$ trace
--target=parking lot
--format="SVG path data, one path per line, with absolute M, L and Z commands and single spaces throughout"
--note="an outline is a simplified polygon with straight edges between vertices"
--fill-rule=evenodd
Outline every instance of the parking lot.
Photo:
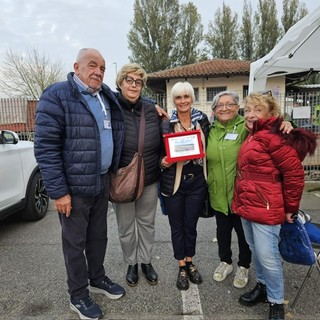
M 121 248 L 118 240 L 115 214 L 111 207 L 108 212 L 109 232 L 109 240 L 105 265 L 108 276 L 126 288 L 126 295 L 119 300 L 111 300 L 97 295 L 93 297 L 101 306 L 105 314 L 103 319 L 128 320 L 200 320 L 204 319 L 217 320 L 268 319 L 268 304 L 262 304 L 248 309 L 238 304 L 238 296 L 256 284 L 251 269 L 248 287 L 243 289 L 237 289 L 232 286 L 233 275 L 221 283 L 214 282 L 212 278 L 213 271 L 219 262 L 216 242 L 212 241 L 215 236 L 215 218 L 199 220 L 197 253 L 195 261 L 204 279 L 204 283 L 198 286 L 194 285 L 186 292 L 181 292 L 175 288 L 175 283 L 178 269 L 172 253 L 168 220 L 158 209 L 156 224 L 156 239 L 153 264 L 159 275 L 159 284 L 151 287 L 145 280 L 141 272 L 138 287 L 129 288 L 125 283 L 126 266 L 122 259 Z M 60 228 L 57 216 L 51 204 L 47 216 L 40 221 L 29 223 L 15 221 L 11 218 L 0 222 L 0 248 L 1 258 L 0 263 L 1 281 L 0 304 L 0 320 L 78 319 L 76 314 L 69 309 L 65 269 L 61 251 Z M 286 319 L 303 320 L 320 319 L 320 290 L 320 275 L 315 269 L 293 311 L 290 306 L 308 267 L 285 263 L 286 311 Z M 311 214 L 314 221 L 320 222 L 320 189 L 312 184 L 304 194 L 301 207 Z M 232 246 L 235 258 L 237 253 L 236 237 L 234 237 Z

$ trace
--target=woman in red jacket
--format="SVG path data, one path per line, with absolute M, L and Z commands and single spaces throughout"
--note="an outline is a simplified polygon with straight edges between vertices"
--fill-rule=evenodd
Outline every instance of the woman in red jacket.
M 277 101 L 270 94 L 251 93 L 245 100 L 245 114 L 246 126 L 249 131 L 249 135 L 240 150 L 238 158 L 238 173 L 235 186 L 232 210 L 241 216 L 246 239 L 252 252 L 257 281 L 255 288 L 249 292 L 240 296 L 239 303 L 250 307 L 260 302 L 270 302 L 270 308 L 269 319 L 284 319 L 284 286 L 282 262 L 278 247 L 280 227 L 284 221 L 293 222 L 292 217 L 298 211 L 304 185 L 304 171 L 301 162 L 309 151 L 312 155 L 316 146 L 316 137 L 313 133 L 300 129 L 295 129 L 288 135 L 282 134 L 279 129 L 282 119 Z

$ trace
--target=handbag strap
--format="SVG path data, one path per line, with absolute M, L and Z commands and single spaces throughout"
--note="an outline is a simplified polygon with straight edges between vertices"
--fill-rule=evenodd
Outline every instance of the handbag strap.
M 145 118 L 144 109 L 142 105 L 141 112 L 140 124 L 139 133 L 138 151 L 139 158 L 139 160 L 141 156 L 142 158 L 143 149 L 144 145 L 145 133 Z
M 133 197 L 135 200 L 136 198 L 138 193 L 140 182 L 140 175 L 142 163 L 143 153 L 144 144 L 145 134 L 145 119 L 144 108 L 142 105 L 141 110 L 141 114 L 139 132 L 138 151 L 138 172 L 137 181 L 134 192 Z

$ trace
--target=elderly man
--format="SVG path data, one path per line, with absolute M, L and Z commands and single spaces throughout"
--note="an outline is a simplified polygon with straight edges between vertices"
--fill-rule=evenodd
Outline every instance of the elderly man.
M 54 205 L 58 212 L 62 230 L 62 245 L 67 275 L 71 309 L 79 314 L 81 319 L 97 319 L 102 317 L 102 310 L 90 297 L 89 292 L 103 294 L 112 299 L 118 299 L 125 294 L 125 289 L 113 282 L 106 276 L 103 264 L 107 245 L 107 216 L 109 187 L 108 171 L 110 167 L 116 169 L 119 164 L 119 160 L 124 137 L 124 125 L 122 111 L 116 97 L 109 87 L 102 83 L 106 67 L 104 59 L 98 50 L 90 48 L 80 49 L 74 67 L 74 72 L 69 73 L 66 81 L 57 83 L 50 86 L 44 91 L 39 101 L 36 113 L 35 148 L 35 155 L 41 170 L 49 196 L 54 200 Z

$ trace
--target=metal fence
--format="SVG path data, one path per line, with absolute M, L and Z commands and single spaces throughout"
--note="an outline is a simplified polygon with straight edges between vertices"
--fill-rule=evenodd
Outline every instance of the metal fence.
M 318 135 L 318 146 L 315 155 L 306 157 L 303 163 L 305 170 L 305 180 L 312 181 L 320 181 L 320 95 L 320 91 L 311 91 L 313 92 L 296 93 L 278 94 L 277 97 L 280 103 L 284 116 L 288 119 L 292 120 L 298 126 L 312 131 Z M 5 129 L 15 131 L 19 134 L 20 139 L 25 140 L 33 140 L 34 126 L 35 125 L 34 118 L 37 102 L 36 100 L 11 98 L 9 99 L 0 99 L 0 130 Z M 199 97 L 196 106 L 206 112 L 210 118 L 211 114 L 206 110 L 210 110 L 211 102 L 205 101 L 205 97 Z M 153 97 L 161 107 L 167 107 L 167 100 L 166 95 L 158 95 Z M 239 93 L 242 99 L 243 92 Z

